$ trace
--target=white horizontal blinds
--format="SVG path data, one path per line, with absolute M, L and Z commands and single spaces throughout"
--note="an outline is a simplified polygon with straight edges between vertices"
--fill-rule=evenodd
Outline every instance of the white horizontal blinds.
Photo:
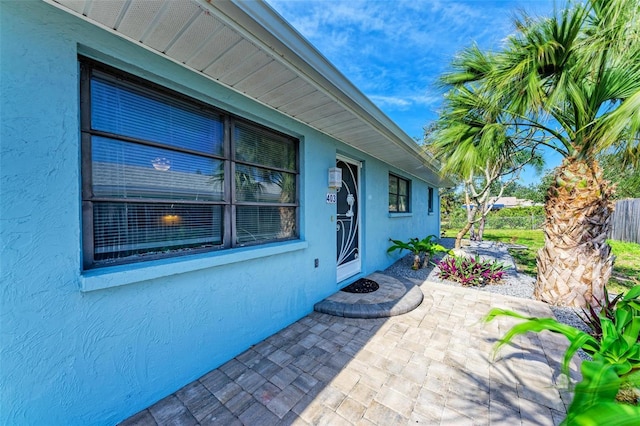
M 218 157 L 223 154 L 224 132 L 224 120 L 217 114 L 199 110 L 169 96 L 145 89 L 94 70 L 91 81 L 91 190 L 93 205 L 93 258 L 95 262 L 123 259 L 129 261 L 149 255 L 184 252 L 189 250 L 223 245 L 224 190 L 224 160 Z
M 238 203 L 247 202 L 274 203 L 280 204 L 285 203 L 295 203 L 296 195 L 296 175 L 292 173 L 281 172 L 239 164 L 241 165 L 236 165 L 235 177 L 236 191 L 236 199 Z
M 148 198 L 205 201 L 224 200 L 223 177 L 223 161 L 184 153 L 96 136 L 92 141 L 92 187 L 94 196 L 101 198 Z
M 237 201 L 260 202 L 279 202 L 281 189 L 278 183 L 280 179 L 279 172 L 275 172 L 261 168 L 238 164 L 235 169 L 236 189 L 236 195 Z
M 297 146 L 295 141 L 260 129 L 238 123 L 234 125 L 233 140 L 235 163 L 236 243 L 246 243 L 297 237 L 296 207 L 297 181 Z M 257 203 L 266 205 L 254 205 Z
M 238 123 L 234 127 L 235 160 L 239 162 L 249 163 L 275 169 L 296 172 L 297 168 L 296 160 L 297 156 L 296 149 L 296 144 L 294 140 L 285 138 L 262 130 Z
M 91 83 L 91 129 L 192 151 L 213 155 L 222 156 L 223 150 L 224 120 L 214 113 L 201 111 L 175 99 L 146 90 L 140 89 L 134 85 L 96 71 Z
M 158 204 L 123 203 L 114 203 L 107 202 L 94 204 L 94 242 L 95 248 L 94 259 L 97 261 L 131 257 L 145 254 L 158 253 L 195 248 L 213 247 L 222 244 L 222 206 L 212 205 Z
M 298 237 L 297 222 L 298 140 L 251 124 L 195 100 L 88 60 L 82 60 L 81 86 L 83 162 L 83 250 L 86 268 L 176 255 L 193 251 L 231 247 Z
M 291 238 L 296 236 L 296 219 L 295 207 L 255 206 L 237 206 L 236 213 L 236 239 L 238 243 L 248 243 L 287 238 Z

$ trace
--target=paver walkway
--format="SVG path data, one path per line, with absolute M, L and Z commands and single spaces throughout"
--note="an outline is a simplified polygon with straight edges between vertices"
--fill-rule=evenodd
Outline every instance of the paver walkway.
M 424 294 L 423 304 L 406 314 L 388 318 L 370 319 L 346 318 L 314 312 L 178 391 L 125 421 L 122 425 L 242 425 L 416 425 L 557 425 L 563 417 L 571 396 L 560 389 L 559 364 L 567 343 L 561 336 L 545 333 L 517 338 L 515 346 L 502 349 L 497 360 L 492 359 L 492 346 L 516 321 L 509 318 L 501 318 L 489 324 L 482 323 L 481 319 L 491 307 L 508 308 L 534 316 L 553 316 L 550 310 L 544 303 L 428 282 L 419 286 Z M 573 375 L 577 375 L 575 363 L 572 367 Z

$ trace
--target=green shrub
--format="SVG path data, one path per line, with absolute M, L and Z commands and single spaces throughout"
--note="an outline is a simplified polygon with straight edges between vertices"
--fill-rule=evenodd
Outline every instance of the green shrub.
M 490 216 L 497 217 L 514 217 L 537 216 L 545 216 L 544 206 L 529 206 L 527 207 L 520 207 L 504 208 L 497 211 L 493 211 L 489 213 Z
M 605 424 L 636 425 L 640 414 L 640 407 L 622 404 L 615 399 L 622 386 L 640 388 L 640 286 L 635 286 L 612 307 L 612 312 L 603 309 L 598 316 L 600 335 L 596 337 L 551 318 L 539 318 L 527 317 L 512 311 L 492 308 L 485 320 L 490 321 L 499 316 L 508 316 L 526 320 L 511 328 L 497 344 L 496 350 L 512 341 L 515 336 L 531 332 L 550 331 L 564 335 L 570 343 L 565 353 L 562 364 L 562 372 L 568 376 L 570 360 L 578 349 L 583 349 L 594 360 L 583 362 L 581 368 L 583 379 L 576 385 L 574 399 L 569 408 L 564 424 L 588 425 Z
M 581 364 L 582 381 L 577 384 L 574 391 L 574 398 L 567 411 L 567 416 L 561 425 L 572 425 L 583 426 L 606 425 L 633 426 L 637 425 L 640 418 L 640 407 L 617 402 L 616 398 L 623 382 L 616 373 L 614 366 L 601 360 L 585 361 Z M 634 380 L 637 386 L 640 381 L 638 377 Z
M 411 269 L 417 270 L 421 267 L 427 267 L 431 257 L 438 252 L 450 253 L 450 250 L 436 242 L 437 238 L 435 235 L 430 235 L 421 240 L 417 238 L 411 238 L 407 243 L 400 240 L 389 239 L 394 244 L 386 250 L 388 254 L 396 250 L 407 250 L 414 254 L 414 262 Z M 421 263 L 421 256 L 424 255 L 424 259 Z

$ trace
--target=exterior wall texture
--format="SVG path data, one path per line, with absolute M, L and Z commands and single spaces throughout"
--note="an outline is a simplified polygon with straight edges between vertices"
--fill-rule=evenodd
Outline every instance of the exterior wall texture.
M 336 291 L 335 240 L 326 236 L 335 234 L 335 205 L 326 203 L 327 169 L 334 166 L 337 152 L 362 161 L 363 275 L 385 268 L 396 259 L 385 254 L 389 237 L 404 239 L 438 233 L 437 189 L 434 215 L 427 216 L 427 184 L 284 116 L 105 31 L 38 1 L 1 2 L 1 174 L 1 328 L 0 369 L 1 389 L 0 424 L 115 424 L 176 390 L 312 311 L 314 304 Z M 301 241 L 128 265 L 83 273 L 81 258 L 80 146 L 78 54 L 86 55 L 275 129 L 300 138 L 301 183 L 300 194 Z M 388 216 L 388 171 L 412 179 L 412 215 Z

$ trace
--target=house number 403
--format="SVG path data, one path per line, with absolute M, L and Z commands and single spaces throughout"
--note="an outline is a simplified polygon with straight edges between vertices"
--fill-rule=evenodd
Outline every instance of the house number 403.
M 335 193 L 327 193 L 326 198 L 326 202 L 329 204 L 336 204 L 337 200 L 337 194 Z

